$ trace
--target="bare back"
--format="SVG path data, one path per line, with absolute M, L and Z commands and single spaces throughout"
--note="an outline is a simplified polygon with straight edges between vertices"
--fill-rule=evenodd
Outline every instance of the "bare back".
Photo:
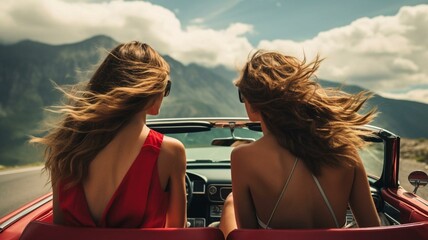
M 112 141 L 101 151 L 91 163 L 87 180 L 83 184 L 84 190 L 90 213 L 95 221 L 98 222 L 110 200 L 139 153 L 149 133 L 150 129 L 140 122 L 137 121 L 128 125 L 122 129 Z M 158 175 L 161 188 L 169 192 L 169 201 L 166 218 L 166 227 L 184 227 L 186 220 L 186 194 L 184 177 L 186 168 L 186 159 L 184 147 L 178 140 L 164 136 L 157 162 Z M 62 217 L 57 215 L 58 222 Z M 61 213 L 57 209 L 56 213 Z
M 272 136 L 266 136 L 251 144 L 235 149 L 232 155 L 232 166 L 233 190 L 236 214 L 240 227 L 256 228 L 260 226 L 256 222 L 257 216 L 262 222 L 267 223 L 293 166 L 296 157 L 284 148 L 280 147 Z M 278 206 L 269 225 L 272 228 L 325 228 L 336 227 L 335 221 L 312 176 L 302 161 L 298 161 L 293 174 L 283 196 L 279 201 Z M 323 167 L 320 174 L 317 178 L 330 204 L 340 226 L 344 226 L 347 207 L 351 197 L 354 179 L 355 167 L 343 167 L 337 168 Z
M 137 124 L 129 124 L 117 134 L 115 138 L 103 149 L 98 154 L 91 163 L 89 168 L 88 177 L 83 185 L 85 194 L 89 209 L 95 221 L 97 221 L 101 218 L 104 211 L 114 193 L 118 188 L 126 174 L 137 157 L 149 133 L 149 128 L 140 126 Z M 165 186 L 167 180 L 161 181 L 161 186 Z

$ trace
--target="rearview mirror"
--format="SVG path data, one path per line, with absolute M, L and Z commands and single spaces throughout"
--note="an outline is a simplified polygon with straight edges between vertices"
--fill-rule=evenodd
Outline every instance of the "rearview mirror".
M 211 145 L 218 146 L 222 146 L 235 147 L 244 144 L 250 143 L 255 141 L 255 139 L 251 138 L 246 138 L 236 137 L 234 134 L 236 123 L 234 122 L 229 122 L 229 127 L 231 135 L 231 137 L 223 138 L 216 138 L 212 140 Z
M 212 140 L 211 145 L 216 146 L 226 146 L 235 147 L 243 144 L 247 144 L 255 141 L 255 139 L 249 138 L 234 138 L 230 137 L 228 138 L 217 138 Z

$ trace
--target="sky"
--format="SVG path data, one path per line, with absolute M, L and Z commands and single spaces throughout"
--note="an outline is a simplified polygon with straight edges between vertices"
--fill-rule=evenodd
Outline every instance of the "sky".
M 305 55 L 309 61 L 318 53 L 324 60 L 317 74 L 318 78 L 364 87 L 385 97 L 410 100 L 428 103 L 428 0 L 242 0 L 162 0 L 140 1 L 108 0 L 2 0 L 0 7 L 0 43 L 9 44 L 28 39 L 56 45 L 78 42 L 98 34 L 108 35 L 120 42 L 139 40 L 147 43 L 163 54 L 167 54 L 185 64 L 195 63 L 209 67 L 222 65 L 231 69 L 239 69 L 252 53 L 258 49 L 273 50 L 301 58 Z

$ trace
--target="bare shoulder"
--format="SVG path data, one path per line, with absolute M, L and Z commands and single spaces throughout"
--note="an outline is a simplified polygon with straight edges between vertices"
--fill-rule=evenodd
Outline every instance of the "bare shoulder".
M 238 158 L 242 156 L 244 156 L 248 154 L 252 151 L 253 145 L 253 143 L 248 143 L 250 144 L 246 144 L 240 145 L 234 148 L 231 153 L 231 158 Z
M 255 144 L 256 143 L 248 143 L 250 144 L 246 144 L 238 146 L 233 149 L 231 153 L 231 163 L 236 166 L 239 165 L 243 165 L 238 168 L 245 167 L 249 167 L 251 160 L 252 159 L 253 159 L 255 154 L 257 154 L 257 148 Z
M 174 161 L 174 166 L 178 163 L 182 163 L 180 165 L 186 165 L 185 149 L 184 145 L 178 140 L 167 136 L 164 136 L 163 142 L 161 146 L 161 154 L 163 155 L 164 159 L 169 159 Z
M 366 182 L 367 180 L 366 176 L 366 172 L 365 167 L 360 157 L 358 155 L 354 158 L 356 159 L 356 163 L 353 169 L 356 177 L 361 176 L 359 177 L 363 180 L 362 181 Z
M 184 145 L 178 140 L 177 139 L 166 136 L 165 135 L 163 140 L 162 147 L 162 148 L 165 147 L 167 151 L 177 152 L 178 151 L 183 151 L 184 153 Z
M 261 148 L 263 148 L 263 145 L 259 140 L 257 141 L 245 144 L 240 145 L 236 147 L 232 150 L 232 156 L 252 156 L 255 154 L 259 153 Z

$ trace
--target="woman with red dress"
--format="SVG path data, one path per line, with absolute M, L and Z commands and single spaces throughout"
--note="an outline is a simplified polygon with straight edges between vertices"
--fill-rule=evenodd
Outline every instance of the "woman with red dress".
M 44 137 L 36 138 L 31 141 L 45 146 L 45 169 L 49 171 L 53 193 L 53 211 L 54 223 L 71 226 L 95 227 L 140 228 L 185 227 L 186 219 L 186 206 L 185 179 L 186 160 L 184 147 L 181 142 L 150 129 L 146 125 L 146 115 L 158 115 L 164 97 L 168 96 L 171 86 L 169 78 L 169 65 L 156 51 L 146 44 L 134 41 L 126 44 L 120 44 L 109 52 L 88 83 L 81 89 L 74 87 L 69 91 L 60 89 L 68 100 L 67 104 L 51 109 L 63 117 Z

